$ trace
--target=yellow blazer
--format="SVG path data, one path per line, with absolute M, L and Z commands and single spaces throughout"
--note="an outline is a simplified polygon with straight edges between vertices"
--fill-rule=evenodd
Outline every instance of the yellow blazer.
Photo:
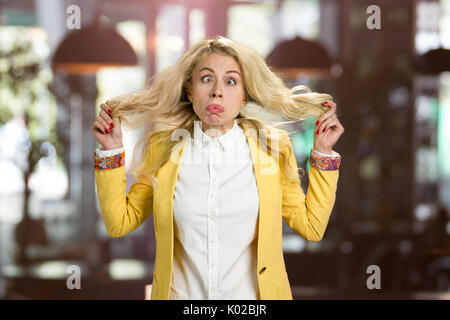
M 284 261 L 282 246 L 282 218 L 298 234 L 310 241 L 319 241 L 323 238 L 335 200 L 339 170 L 327 171 L 310 166 L 309 174 L 309 183 L 306 198 L 299 181 L 287 183 L 282 175 L 283 165 L 282 161 L 276 161 L 259 146 L 256 138 L 244 124 L 243 127 L 250 149 L 259 197 L 258 242 L 257 251 L 257 275 L 259 292 L 261 299 L 274 299 L 292 300 L 292 295 Z M 99 202 L 107 232 L 112 237 L 121 237 L 135 230 L 153 213 L 156 243 L 156 258 L 152 285 L 151 299 L 168 300 L 171 286 L 174 240 L 173 213 L 173 198 L 179 166 L 176 156 L 181 158 L 187 138 L 178 149 L 173 149 L 172 157 L 160 168 L 156 175 L 160 184 L 154 191 L 149 181 L 138 179 L 126 194 L 125 166 L 112 169 L 95 171 L 95 177 Z M 150 151 L 150 159 L 154 159 L 163 153 L 164 144 L 153 145 Z M 289 143 L 290 155 L 289 161 L 297 166 L 291 143 Z

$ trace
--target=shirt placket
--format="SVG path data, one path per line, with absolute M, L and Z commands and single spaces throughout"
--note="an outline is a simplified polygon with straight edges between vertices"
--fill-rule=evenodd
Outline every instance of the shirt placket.
M 218 196 L 217 173 L 217 151 L 213 148 L 211 148 L 209 156 L 209 183 L 208 206 L 208 262 L 209 266 L 208 297 L 211 301 L 217 299 L 218 289 L 218 250 L 217 227 Z

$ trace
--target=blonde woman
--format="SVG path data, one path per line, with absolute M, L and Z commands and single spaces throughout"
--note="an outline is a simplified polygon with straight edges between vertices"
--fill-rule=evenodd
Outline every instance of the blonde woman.
M 336 106 L 330 95 L 308 92 L 295 94 L 301 87 L 289 89 L 254 50 L 241 43 L 222 37 L 199 42 L 186 52 L 176 64 L 156 75 L 144 91 L 110 100 L 101 106 L 101 111 L 92 126 L 92 132 L 102 147 L 94 152 L 95 172 L 99 203 L 106 228 L 110 237 L 121 237 L 136 229 L 153 213 L 156 241 L 156 256 L 151 299 L 293 299 L 284 262 L 282 246 L 282 219 L 301 236 L 310 241 L 321 241 L 334 205 L 340 165 L 340 155 L 331 149 L 345 130 L 336 116 Z M 309 174 L 309 184 L 306 197 L 302 190 L 296 161 L 288 133 L 277 128 L 277 123 L 262 120 L 262 110 L 292 121 L 298 121 L 313 116 L 317 117 Z M 131 172 L 136 179 L 126 195 L 126 183 L 121 124 L 130 129 L 144 125 L 148 129 L 143 139 L 142 160 Z

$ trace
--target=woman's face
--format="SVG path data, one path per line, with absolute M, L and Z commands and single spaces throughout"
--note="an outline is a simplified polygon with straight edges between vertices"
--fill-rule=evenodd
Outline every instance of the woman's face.
M 224 134 L 226 129 L 232 129 L 234 121 L 246 99 L 242 74 L 239 66 L 233 58 L 227 55 L 213 53 L 201 60 L 193 70 L 191 90 L 188 91 L 188 96 L 192 101 L 194 111 L 201 120 L 203 130 L 214 128 L 220 129 Z

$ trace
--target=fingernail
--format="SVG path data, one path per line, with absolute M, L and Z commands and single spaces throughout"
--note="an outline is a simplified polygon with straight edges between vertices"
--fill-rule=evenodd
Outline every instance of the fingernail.
M 104 130 L 105 134 L 108 134 L 108 131 L 106 129 Z
M 324 128 L 322 132 L 325 132 L 326 128 Z
M 109 131 L 112 132 L 114 130 L 111 128 L 109 128 Z
M 325 102 L 322 103 L 326 105 L 329 103 L 325 101 Z
M 110 110 L 109 108 L 108 111 L 111 115 L 112 111 L 111 108 Z
M 110 127 L 113 128 L 114 128 L 114 124 L 112 123 L 110 123 Z
M 319 123 L 319 119 L 316 123 L 317 126 Z
M 316 134 L 319 134 L 319 130 L 317 130 Z

